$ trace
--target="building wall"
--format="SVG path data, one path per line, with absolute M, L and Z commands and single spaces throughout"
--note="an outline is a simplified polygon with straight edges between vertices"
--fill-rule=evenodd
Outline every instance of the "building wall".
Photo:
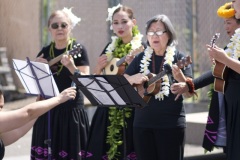
M 11 0 L 0 0 L 0 19 L 1 23 L 0 30 L 0 47 L 7 47 L 7 56 L 9 60 L 10 65 L 12 66 L 12 58 L 19 59 L 24 59 L 28 56 L 32 60 L 38 52 L 40 48 L 40 32 L 39 28 L 40 24 L 40 0 L 35 0 L 34 3 L 30 0 L 23 0 L 19 1 Z M 22 87 L 14 71 L 12 70 L 13 75 L 17 86 Z

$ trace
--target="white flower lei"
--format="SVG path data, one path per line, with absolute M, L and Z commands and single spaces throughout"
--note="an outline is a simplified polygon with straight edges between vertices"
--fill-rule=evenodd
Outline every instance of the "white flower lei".
M 111 8 L 108 8 L 108 16 L 106 20 L 106 21 L 110 21 L 110 23 L 112 23 L 112 17 L 115 10 L 123 6 L 120 4 L 118 4 L 118 5 Z M 110 26 L 111 31 L 112 29 L 112 24 Z
M 113 52 L 116 46 L 116 42 L 119 37 L 115 36 L 113 36 L 111 37 L 112 41 L 108 46 L 106 49 L 106 55 L 108 59 L 109 62 L 113 57 Z M 130 42 L 131 46 L 131 51 L 141 47 L 142 45 L 142 39 L 143 35 L 139 33 L 138 34 L 134 36 Z
M 227 49 L 225 51 L 230 58 L 231 56 L 234 60 L 235 58 L 237 61 L 240 56 L 240 28 L 239 28 L 235 30 L 235 33 L 230 40 L 231 42 L 227 45 Z
M 140 68 L 141 66 L 140 72 L 144 74 L 144 75 L 148 75 L 150 72 L 148 68 L 150 63 L 153 52 L 153 49 L 149 46 L 145 49 L 143 59 L 141 61 Z M 164 95 L 167 96 L 169 95 L 170 87 L 169 79 L 167 75 L 165 75 L 160 79 L 162 80 L 161 87 L 161 88 L 158 94 L 155 95 L 155 99 L 159 99 L 159 101 L 164 100 Z M 165 60 L 163 66 L 166 64 L 168 64 L 172 67 L 173 62 L 174 60 L 175 50 L 176 50 L 175 46 L 168 46 L 166 50 L 166 53 L 164 59 Z M 163 69 L 164 71 L 164 68 Z
M 81 20 L 82 19 L 76 16 L 72 13 L 72 8 L 69 9 L 65 7 L 61 10 L 64 12 L 68 15 L 71 21 L 72 25 L 72 30 L 76 25 L 77 24 L 81 21 Z

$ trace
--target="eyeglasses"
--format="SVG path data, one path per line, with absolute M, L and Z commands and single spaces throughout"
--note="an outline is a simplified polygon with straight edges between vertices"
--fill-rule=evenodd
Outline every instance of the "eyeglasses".
M 52 25 L 51 23 L 51 28 L 54 29 L 58 29 L 60 26 L 63 30 L 64 29 L 69 25 L 66 23 L 57 24 L 59 23 L 53 23 Z
M 164 31 L 155 31 L 157 32 L 149 31 L 148 30 L 147 35 L 152 36 L 156 34 L 157 36 L 161 36 L 162 35 L 166 32 L 168 32 L 166 30 Z

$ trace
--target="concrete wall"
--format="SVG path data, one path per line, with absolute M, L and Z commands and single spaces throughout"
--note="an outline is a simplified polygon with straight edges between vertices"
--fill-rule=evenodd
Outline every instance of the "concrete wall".
M 11 65 L 12 63 L 12 58 L 20 59 L 24 59 L 28 57 L 32 59 L 38 52 L 40 48 L 40 19 L 39 21 L 40 15 L 40 0 L 23 0 L 19 1 L 13 0 L 0 0 L 0 19 L 1 23 L 0 30 L 0 47 L 7 47 L 7 56 Z M 21 87 L 20 83 L 13 70 L 12 72 L 17 86 Z

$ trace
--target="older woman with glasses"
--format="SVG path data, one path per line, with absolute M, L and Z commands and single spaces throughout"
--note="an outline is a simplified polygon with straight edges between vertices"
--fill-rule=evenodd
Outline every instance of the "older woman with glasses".
M 148 43 L 149 46 L 141 53 L 135 57 L 135 58 L 126 70 L 124 74 L 130 84 L 137 86 L 139 94 L 144 87 L 144 94 L 140 94 L 148 104 L 150 106 L 140 109 L 135 109 L 135 115 L 133 127 L 134 146 L 139 160 L 183 160 L 185 129 L 186 125 L 185 118 L 185 111 L 183 105 L 183 98 L 181 97 L 175 102 L 175 97 L 170 91 L 170 86 L 173 81 L 183 81 L 192 76 L 192 71 L 190 65 L 188 65 L 181 71 L 185 74 L 183 75 L 174 74 L 179 68 L 174 64 L 185 56 L 176 49 L 177 44 L 175 31 L 169 19 L 166 15 L 156 15 L 149 20 L 146 25 L 146 31 Z M 156 83 L 147 83 L 152 81 L 156 74 L 159 76 L 155 82 Z M 169 74 L 161 74 L 166 72 Z
M 87 115 L 84 109 L 84 100 L 82 92 L 78 89 L 77 95 L 75 100 L 69 101 L 60 105 L 56 108 L 38 118 L 34 126 L 32 138 L 31 159 L 65 159 L 70 159 L 79 160 L 81 159 L 86 146 L 87 138 L 89 130 L 89 123 Z M 70 37 L 70 34 L 75 25 L 81 20 L 71 12 L 71 9 L 64 8 L 63 10 L 58 10 L 52 13 L 48 21 L 48 28 L 53 40 L 50 44 L 42 49 L 37 56 L 36 61 L 40 62 L 47 63 L 51 66 L 51 71 L 53 72 L 54 76 L 53 76 L 60 91 L 64 90 L 72 85 L 71 75 L 78 74 L 89 74 L 89 62 L 87 52 L 84 46 L 76 41 L 76 40 Z M 62 55 L 68 51 L 70 55 Z

